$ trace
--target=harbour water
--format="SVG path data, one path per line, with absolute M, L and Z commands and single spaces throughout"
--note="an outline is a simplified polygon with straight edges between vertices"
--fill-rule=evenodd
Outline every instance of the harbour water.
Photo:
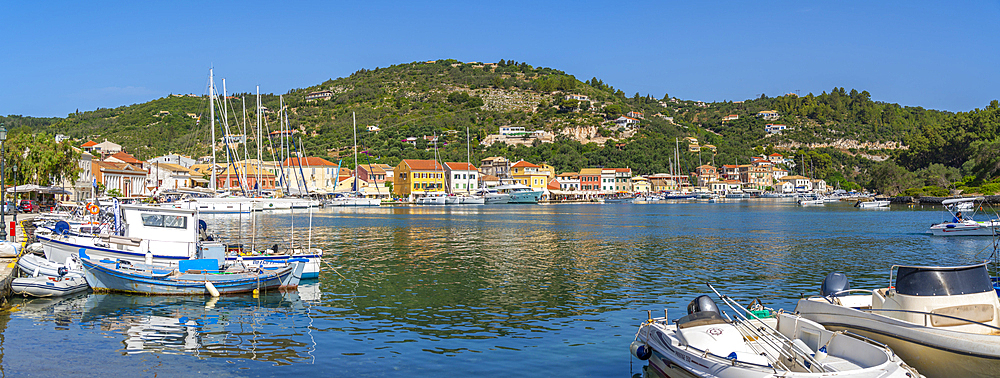
M 209 227 L 225 238 L 263 245 L 287 245 L 294 235 L 296 246 L 312 245 L 326 251 L 320 279 L 304 283 L 295 293 L 224 297 L 153 297 L 87 294 L 63 299 L 12 299 L 10 310 L 0 314 L 0 370 L 3 376 L 155 376 L 273 376 L 281 374 L 312 374 L 320 376 L 503 376 L 508 377 L 553 375 L 621 377 L 642 371 L 627 349 L 647 310 L 679 318 L 693 296 L 709 293 L 706 282 L 745 303 L 756 297 L 770 307 L 792 309 L 799 296 L 815 294 L 823 277 L 832 270 L 847 272 L 854 288 L 885 286 L 892 264 L 958 265 L 985 260 L 992 252 L 991 238 L 935 238 L 924 233 L 931 224 L 946 219 L 940 208 L 893 207 L 891 211 L 857 209 L 846 203 L 804 208 L 784 200 L 737 200 L 713 203 L 525 205 L 517 206 L 348 208 L 261 214 L 210 218 Z

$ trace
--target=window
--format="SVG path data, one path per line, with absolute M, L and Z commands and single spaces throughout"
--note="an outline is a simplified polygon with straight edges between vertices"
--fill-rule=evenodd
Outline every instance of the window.
M 156 214 L 141 214 L 142 221 L 144 226 L 174 228 L 185 229 L 187 218 L 183 216 L 175 216 Z

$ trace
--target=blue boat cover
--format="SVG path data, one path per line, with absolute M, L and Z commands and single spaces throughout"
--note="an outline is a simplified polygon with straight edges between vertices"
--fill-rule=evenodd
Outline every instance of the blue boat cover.
M 186 272 L 189 270 L 194 270 L 219 271 L 219 261 L 216 259 L 193 259 L 189 260 L 179 260 L 179 272 Z

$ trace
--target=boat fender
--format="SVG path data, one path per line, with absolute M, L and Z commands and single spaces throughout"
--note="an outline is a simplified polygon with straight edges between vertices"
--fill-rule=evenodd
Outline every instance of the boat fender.
M 153 263 L 153 254 L 150 250 L 145 253 L 145 257 L 144 261 L 146 265 L 152 265 Z
M 220 296 L 219 292 L 214 285 L 210 282 L 206 281 L 205 286 L 208 291 L 211 295 L 211 296 L 216 297 Z
M 823 361 L 828 355 L 827 348 L 828 347 L 824 345 L 815 353 L 814 358 L 817 361 Z
M 36 266 L 36 267 L 33 272 L 32 277 L 38 277 L 40 269 L 40 266 Z
M 640 360 L 646 360 L 650 358 L 652 354 L 652 349 L 647 345 L 639 340 L 635 340 L 630 346 L 631 354 Z

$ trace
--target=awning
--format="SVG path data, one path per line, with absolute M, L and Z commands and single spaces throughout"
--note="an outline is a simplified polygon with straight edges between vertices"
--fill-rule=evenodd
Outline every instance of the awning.
M 209 183 L 210 181 L 204 178 L 192 177 L 191 180 L 198 183 Z
M 66 190 L 61 187 L 56 186 L 52 186 L 48 187 L 31 184 L 26 184 L 8 188 L 6 190 L 7 193 L 22 193 L 33 192 L 51 194 L 70 194 L 70 192 Z

